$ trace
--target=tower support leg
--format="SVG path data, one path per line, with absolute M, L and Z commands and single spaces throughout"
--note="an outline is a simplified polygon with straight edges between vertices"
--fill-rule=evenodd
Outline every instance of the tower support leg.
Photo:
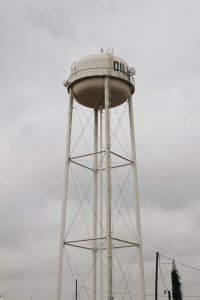
M 103 193 L 102 187 L 103 189 L 102 180 L 102 107 L 100 107 L 100 238 L 104 237 L 103 236 L 103 196 L 102 191 Z M 102 240 L 100 240 L 100 300 L 103 300 L 103 257 L 102 244 Z
M 112 233 L 111 222 L 111 187 L 110 166 L 110 122 L 109 109 L 110 105 L 109 100 L 109 80 L 107 76 L 105 78 L 105 88 L 104 86 L 105 92 L 105 137 L 106 159 L 106 207 L 107 215 L 106 213 L 107 231 L 107 298 L 108 300 L 112 300 L 112 244 L 111 237 Z
M 94 238 L 93 245 L 93 259 L 92 288 L 92 300 L 96 300 L 96 273 L 97 273 L 96 269 L 97 263 L 96 265 L 97 249 L 96 251 L 97 245 L 97 239 L 96 241 L 97 235 L 97 161 L 98 141 L 98 110 L 96 109 L 94 109 L 94 156 L 94 172 L 93 191 L 93 240 Z
M 72 91 L 70 88 L 69 99 L 68 115 L 67 136 L 66 146 L 65 167 L 64 183 L 63 196 L 62 204 L 61 219 L 60 234 L 59 249 L 58 266 L 57 277 L 56 298 L 56 300 L 60 300 L 61 296 L 61 287 L 62 277 L 63 257 L 64 246 L 65 230 L 66 211 L 67 197 L 68 184 L 69 166 L 70 149 L 71 137 L 72 118 L 73 100 Z
M 140 278 L 141 296 L 141 300 L 145 300 L 146 299 L 145 290 L 145 282 L 144 275 L 143 258 L 142 245 L 141 230 L 140 217 L 139 200 L 138 185 L 137 172 L 136 157 L 135 140 L 134 129 L 133 112 L 132 93 L 129 98 L 129 112 L 130 130 L 131 142 L 132 154 L 133 166 L 132 164 L 133 172 L 133 177 L 134 193 L 135 207 L 136 221 L 137 237 L 139 246 L 138 247 L 139 270 Z

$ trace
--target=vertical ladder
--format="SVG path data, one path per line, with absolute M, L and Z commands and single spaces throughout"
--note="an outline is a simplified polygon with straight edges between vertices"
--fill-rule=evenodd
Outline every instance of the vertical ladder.
M 111 77 L 114 64 L 114 49 L 115 48 L 112 47 L 108 48 L 107 53 L 109 58 L 109 62 L 108 79 L 109 96 L 109 100 L 110 108 L 111 108 L 112 95 L 111 94 Z M 114 285 L 113 284 L 114 280 L 113 263 L 113 252 L 112 255 L 112 299 L 109 300 L 113 300 Z M 111 194 L 110 196 L 112 200 L 112 170 L 113 169 L 110 169 L 110 174 L 111 190 Z M 111 216 L 111 237 L 113 233 L 113 223 L 112 214 Z M 111 127 L 111 118 L 110 109 L 109 111 L 109 121 Z M 111 238 L 111 246 L 113 250 L 113 241 Z M 111 202 L 111 213 L 112 211 L 112 201 Z M 109 129 L 109 133 L 110 135 L 110 131 Z M 111 148 L 111 143 L 110 145 Z M 111 142 L 111 140 L 109 141 Z

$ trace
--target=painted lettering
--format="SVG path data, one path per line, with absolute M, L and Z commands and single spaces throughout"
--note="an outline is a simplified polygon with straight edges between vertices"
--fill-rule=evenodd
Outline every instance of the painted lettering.
M 130 80 L 130 70 L 129 70 L 127 66 L 127 72 L 125 72 L 125 69 L 124 64 L 120 63 L 119 63 L 116 61 L 114 61 L 114 71 L 119 71 L 127 76 L 128 76 L 129 82 Z
M 119 71 L 119 63 L 116 61 L 114 61 L 114 69 L 115 71 Z

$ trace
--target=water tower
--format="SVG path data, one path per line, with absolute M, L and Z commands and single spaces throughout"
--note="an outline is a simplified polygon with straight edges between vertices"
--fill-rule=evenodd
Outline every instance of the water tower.
M 139 203 L 136 159 L 134 129 L 132 95 L 135 90 L 135 82 L 133 76 L 135 72 L 134 68 L 129 68 L 128 64 L 122 59 L 114 55 L 113 48 L 109 48 L 107 53 L 103 53 L 85 56 L 72 64 L 70 76 L 67 81 L 63 82 L 69 94 L 68 118 L 64 186 L 62 206 L 59 251 L 56 300 L 61 300 L 61 287 L 63 267 L 63 256 L 65 247 L 69 246 L 78 248 L 81 252 L 87 249 L 91 250 L 92 261 L 91 262 L 91 297 L 86 290 L 89 299 L 96 300 L 97 298 L 104 299 L 113 300 L 114 296 L 113 279 L 114 274 L 113 267 L 113 251 L 123 248 L 130 247 L 129 249 L 137 248 L 138 258 L 140 291 L 141 295 L 140 299 L 145 300 L 145 289 L 142 246 Z M 92 228 L 92 237 L 84 240 L 81 235 L 75 240 L 71 241 L 67 240 L 65 235 L 66 211 L 68 192 L 70 185 L 68 184 L 70 175 L 69 168 L 72 163 L 92 171 L 93 177 L 92 183 L 93 189 L 92 198 L 92 223 L 88 226 Z M 116 188 L 112 186 L 111 169 L 126 166 L 130 165 L 133 176 L 133 193 L 131 201 L 134 201 L 135 211 L 135 217 L 137 241 L 135 242 L 113 236 L 112 221 L 112 190 Z M 92 157 L 93 168 L 90 168 L 82 163 L 74 161 L 78 157 L 72 157 L 71 150 L 72 115 L 74 102 L 77 102 L 86 109 L 92 109 L 94 117 L 92 143 L 93 141 L 93 149 L 92 153 L 80 153 L 79 158 Z M 110 110 L 123 104 L 127 102 L 129 118 L 131 153 L 131 158 L 129 159 L 118 154 L 116 149 L 111 149 L 111 121 L 110 114 Z M 104 231 L 103 222 L 103 176 L 105 173 L 105 203 L 106 225 Z M 105 265 L 107 281 L 103 291 L 103 252 L 106 253 L 106 261 Z M 117 166 L 111 165 L 111 154 L 125 162 Z M 97 274 L 100 282 L 99 288 L 100 297 L 97 297 Z M 84 246 L 83 242 L 90 242 L 92 247 Z M 123 244 L 115 246 L 113 243 L 116 241 Z M 97 257 L 100 263 L 99 270 L 97 268 Z M 107 295 L 102 295 L 106 288 Z M 102 137 L 103 131 L 104 126 L 104 141 Z M 103 168 L 103 159 L 105 163 L 105 168 Z M 85 219 L 89 218 L 89 211 Z M 96 232 L 99 225 L 100 231 Z M 80 209 L 82 209 L 81 203 L 80 201 Z M 99 205 L 99 212 L 97 208 Z

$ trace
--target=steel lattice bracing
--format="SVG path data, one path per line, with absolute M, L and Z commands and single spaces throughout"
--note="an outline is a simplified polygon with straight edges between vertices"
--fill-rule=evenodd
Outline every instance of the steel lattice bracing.
M 63 274 L 63 284 L 67 282 L 68 290 L 62 289 L 65 299 L 75 299 L 76 295 L 73 284 L 78 279 L 77 299 L 118 299 L 132 299 L 132 280 L 135 265 L 139 264 L 141 295 L 138 299 L 145 299 L 144 275 L 142 255 L 142 244 L 140 222 L 135 144 L 133 121 L 132 94 L 123 105 L 118 108 L 110 109 L 110 103 L 115 101 L 110 88 L 110 77 L 109 72 L 105 77 L 105 84 L 100 92 L 105 94 L 105 109 L 88 109 L 73 101 L 73 96 L 70 92 L 66 158 L 65 179 L 64 186 L 59 259 L 57 290 L 57 300 L 61 300 L 61 288 L 63 257 L 63 253 L 65 253 L 67 265 Z M 66 214 L 67 198 L 68 205 Z M 133 206 L 135 201 L 135 209 Z

